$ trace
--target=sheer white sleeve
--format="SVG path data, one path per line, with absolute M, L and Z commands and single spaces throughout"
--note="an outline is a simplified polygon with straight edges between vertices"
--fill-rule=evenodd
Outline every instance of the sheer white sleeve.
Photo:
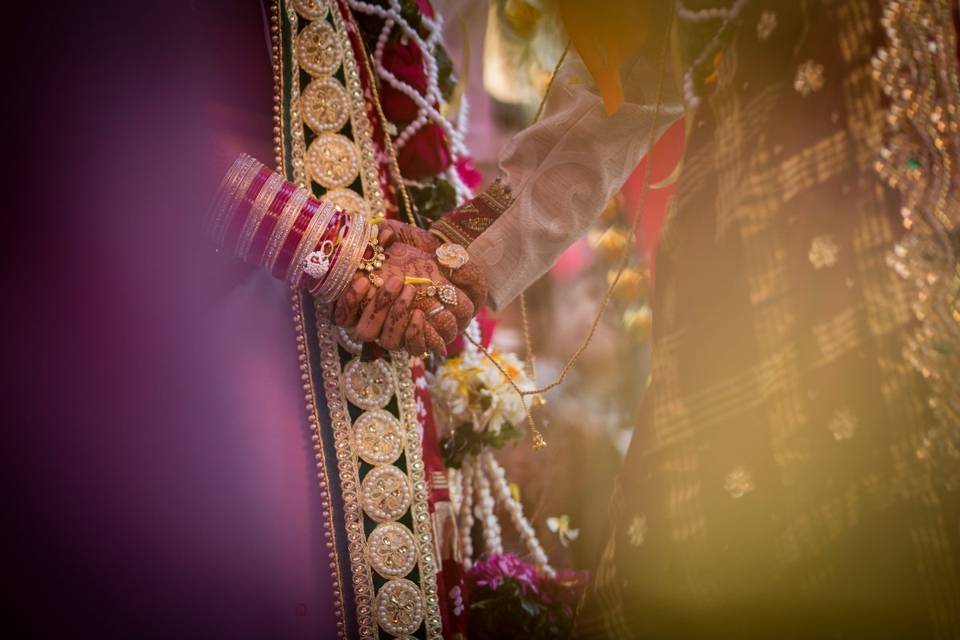
M 558 72 L 540 120 L 515 136 L 505 147 L 499 157 L 503 183 L 512 195 L 501 214 L 468 246 L 471 259 L 487 274 L 493 306 L 503 307 L 551 267 L 560 254 L 588 228 L 639 163 L 646 151 L 652 125 L 656 128 L 654 139 L 684 113 L 682 103 L 667 60 L 661 89 L 659 115 L 655 118 L 660 69 L 657 62 L 641 56 L 628 65 L 623 77 L 625 102 L 613 116 L 607 116 L 601 97 L 580 57 L 572 49 Z

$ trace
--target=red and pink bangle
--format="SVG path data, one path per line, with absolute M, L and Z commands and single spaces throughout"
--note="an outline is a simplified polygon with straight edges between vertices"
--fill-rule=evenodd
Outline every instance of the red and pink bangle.
M 308 190 L 286 180 L 246 154 L 240 156 L 226 174 L 211 208 L 207 229 L 218 248 L 228 248 L 246 262 L 266 267 L 275 277 L 286 279 L 294 287 L 307 288 L 323 302 L 331 302 L 339 296 L 359 267 L 370 236 L 370 224 L 362 214 L 344 212 L 331 203 L 312 198 Z

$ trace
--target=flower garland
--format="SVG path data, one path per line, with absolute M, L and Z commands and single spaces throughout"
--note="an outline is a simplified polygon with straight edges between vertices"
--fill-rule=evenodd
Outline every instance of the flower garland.
M 520 360 L 514 354 L 492 351 L 491 356 L 496 363 L 485 357 L 473 357 L 470 351 L 465 350 L 461 355 L 445 360 L 429 378 L 432 395 L 437 401 L 437 419 L 448 428 L 449 435 L 442 440 L 442 450 L 447 467 L 460 468 L 464 456 L 477 454 L 488 447 L 501 448 L 509 442 L 522 439 L 524 433 L 520 427 L 526 418 L 525 402 L 513 389 L 496 365 L 506 371 L 521 389 L 533 389 L 533 383 L 526 374 Z
M 418 214 L 430 219 L 435 219 L 470 198 L 482 177 L 472 165 L 464 141 L 469 110 L 465 96 L 461 95 L 455 121 L 445 116 L 457 87 L 452 64 L 441 42 L 443 18 L 435 14 L 427 0 L 348 0 L 348 5 L 357 17 L 363 36 L 372 52 L 372 66 L 380 81 L 381 104 L 390 126 L 401 172 Z

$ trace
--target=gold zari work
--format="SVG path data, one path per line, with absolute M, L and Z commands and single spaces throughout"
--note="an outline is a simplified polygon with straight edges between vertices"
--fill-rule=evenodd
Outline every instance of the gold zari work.
M 356 434 L 356 446 L 360 457 L 370 464 L 389 464 L 395 462 L 403 449 L 403 435 L 402 428 L 398 420 L 389 412 L 382 410 L 373 410 L 365 413 L 355 421 L 354 426 Z
M 376 614 L 379 625 L 387 632 L 396 635 L 411 634 L 419 627 L 423 617 L 423 607 L 422 598 L 419 591 L 413 583 L 408 580 L 391 580 L 381 590 L 377 597 Z
M 352 213 L 360 213 L 369 216 L 369 210 L 365 201 L 355 192 L 349 189 L 337 189 L 326 192 L 324 200 L 328 200 L 338 206 L 345 211 Z
M 354 358 L 345 366 L 343 372 L 345 396 L 355 405 L 365 410 L 381 409 L 387 404 L 393 394 L 393 390 L 389 367 L 384 360 L 362 361 L 358 358 Z
M 309 20 L 322 20 L 327 14 L 327 4 L 325 0 L 293 0 L 292 4 L 298 14 Z

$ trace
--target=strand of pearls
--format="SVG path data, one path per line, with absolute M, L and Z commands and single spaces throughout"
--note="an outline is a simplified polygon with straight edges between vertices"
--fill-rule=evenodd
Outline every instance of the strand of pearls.
M 462 479 L 460 470 L 453 468 L 447 468 L 447 475 L 448 487 L 451 505 L 454 513 L 459 515 L 463 497 L 462 490 Z
M 502 537 L 502 531 L 494 510 L 496 505 L 490 490 L 490 483 L 481 460 L 477 460 L 474 470 L 477 494 L 477 508 L 481 519 L 482 531 L 486 552 L 498 554 L 503 554 Z
M 377 75 L 393 88 L 410 98 L 417 105 L 418 116 L 401 131 L 394 141 L 395 148 L 399 150 L 422 128 L 432 121 L 443 129 L 452 160 L 452 166 L 443 175 L 452 185 L 457 195 L 457 204 L 461 204 L 473 195 L 472 190 L 464 184 L 455 168 L 458 161 L 468 155 L 464 140 L 468 112 L 466 98 L 462 97 L 460 110 L 455 124 L 441 114 L 440 109 L 444 102 L 439 86 L 438 62 L 432 52 L 442 37 L 443 20 L 439 15 L 434 20 L 422 14 L 421 19 L 427 33 L 426 40 L 403 19 L 399 0 L 390 0 L 389 7 L 384 7 L 361 0 L 348 0 L 348 4 L 352 10 L 384 19 L 384 25 L 378 37 L 374 52 L 373 66 Z M 421 51 L 427 83 L 426 93 L 422 94 L 409 84 L 400 80 L 383 65 L 384 50 L 394 28 L 401 29 L 403 41 L 412 40 Z
M 506 478 L 506 472 L 496 460 L 491 451 L 487 450 L 480 454 L 482 458 L 481 463 L 485 468 L 488 475 L 493 480 L 493 486 L 498 502 L 503 505 L 520 535 L 537 568 L 551 578 L 555 576 L 555 571 L 551 566 L 533 528 L 523 513 L 522 505 L 512 497 Z
M 462 554 L 462 563 L 465 570 L 469 570 L 473 563 L 472 529 L 474 524 L 473 505 L 473 485 L 472 478 L 473 474 L 472 461 L 467 456 L 463 461 L 460 473 L 461 491 L 462 499 L 459 512 L 459 525 L 460 547 Z
M 472 364 L 477 362 L 483 357 L 477 346 L 481 343 L 482 336 L 479 323 L 474 317 L 469 323 L 464 332 L 467 339 L 464 342 L 464 348 L 462 354 L 464 364 Z

